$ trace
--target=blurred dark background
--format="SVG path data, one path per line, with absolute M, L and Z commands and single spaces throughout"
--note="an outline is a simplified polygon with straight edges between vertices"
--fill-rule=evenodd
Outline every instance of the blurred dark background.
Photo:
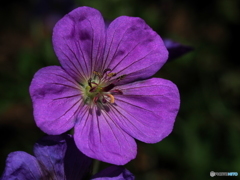
M 52 49 L 51 40 L 52 29 L 57 20 L 76 7 L 85 5 L 93 7 L 101 11 L 106 20 L 112 20 L 120 15 L 137 16 L 143 18 L 163 38 L 168 38 L 194 48 L 193 51 L 177 59 L 168 62 L 155 76 L 165 78 L 174 82 L 179 88 L 181 96 L 181 107 L 172 134 L 162 141 L 156 144 L 147 144 L 138 142 L 138 157 L 125 166 L 135 175 L 137 180 L 185 180 L 190 179 L 201 180 L 210 179 L 209 171 L 222 172 L 240 172 L 240 114 L 239 110 L 240 100 L 240 81 L 239 36 L 240 32 L 239 23 L 240 19 L 239 0 L 151 0 L 145 1 L 139 0 L 28 0 L 11 0 L 2 2 L 0 6 L 0 108 L 0 174 L 2 174 L 7 156 L 10 152 L 19 150 L 31 153 L 34 142 L 44 135 L 36 126 L 33 119 L 31 101 L 29 96 L 28 87 L 35 72 L 42 67 L 50 65 L 59 64 Z M 218 179 L 226 179 L 226 177 L 214 177 Z

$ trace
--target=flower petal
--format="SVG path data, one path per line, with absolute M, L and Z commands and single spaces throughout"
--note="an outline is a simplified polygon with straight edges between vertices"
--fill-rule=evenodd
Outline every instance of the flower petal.
M 68 179 L 75 180 L 82 179 L 90 173 L 90 167 L 92 163 L 92 159 L 91 159 L 80 152 L 76 146 L 73 139 L 71 135 L 63 134 L 62 135 L 46 136 L 42 138 L 35 144 L 34 149 L 34 153 L 38 161 L 45 166 L 47 171 L 52 175 L 53 179 Z
M 79 150 L 76 146 L 74 141 L 72 137 L 68 136 L 70 137 L 66 139 L 67 145 L 67 150 L 65 156 L 64 163 L 64 167 L 66 178 L 68 180 L 76 180 L 85 179 L 86 176 L 90 176 L 91 172 L 92 159 L 86 156 L 81 152 Z
M 109 68 L 110 69 L 119 76 L 126 75 L 126 77 L 119 83 L 124 84 L 135 80 L 148 78 L 157 72 L 162 66 L 166 61 L 168 57 L 168 52 L 162 40 L 159 35 L 148 26 L 141 18 L 122 16 L 115 19 L 109 26 L 107 30 L 107 39 L 105 52 L 104 57 L 103 69 Z
M 35 74 L 30 86 L 30 93 L 33 103 L 34 112 L 34 116 L 37 126 L 43 131 L 48 134 L 60 134 L 72 128 L 74 125 L 81 101 L 81 94 L 79 89 L 79 85 L 59 66 L 50 66 L 41 69 Z
M 121 166 L 111 166 L 101 171 L 95 175 L 90 179 L 94 180 L 133 180 L 135 179 L 132 173 L 123 167 Z
M 67 147 L 67 145 L 63 135 L 61 136 L 46 136 L 40 139 L 34 146 L 34 154 L 38 161 L 45 166 L 46 170 L 50 173 L 54 180 L 55 179 L 65 179 L 64 166 L 64 159 Z
M 81 113 L 82 117 L 80 122 L 75 126 L 74 137 L 75 142 L 77 146 L 80 150 L 82 152 L 86 155 L 92 158 L 102 161 L 118 165 L 122 165 L 126 163 L 135 158 L 136 154 L 136 144 L 135 140 L 123 131 L 112 119 L 107 112 L 108 110 L 107 106 L 100 110 L 95 106 L 91 109 L 86 108 L 86 111 Z
M 115 95 L 115 102 L 110 109 L 109 114 L 115 123 L 119 125 L 123 130 L 133 137 L 141 141 L 148 143 L 154 143 L 158 142 L 170 134 L 172 130 L 174 124 L 175 118 L 178 112 L 180 103 L 179 93 L 177 88 L 175 84 L 170 81 L 158 78 L 153 78 L 151 79 L 145 80 L 117 87 L 118 89 L 122 91 L 123 95 Z
M 7 159 L 6 161 L 6 165 L 2 178 L 0 178 L 2 180 L 16 180 L 14 179 L 23 180 L 43 179 L 45 178 L 46 179 L 48 177 L 46 173 L 47 172 L 42 171 L 42 170 L 36 158 L 33 156 L 25 152 L 20 151 L 16 151 L 9 154 Z
M 93 68 L 101 63 L 105 42 L 105 24 L 101 14 L 98 10 L 88 7 L 80 7 L 75 9 L 68 14 L 63 17 L 55 26 L 53 32 L 53 44 L 55 52 L 63 68 L 73 77 L 78 81 L 87 80 L 95 69 Z

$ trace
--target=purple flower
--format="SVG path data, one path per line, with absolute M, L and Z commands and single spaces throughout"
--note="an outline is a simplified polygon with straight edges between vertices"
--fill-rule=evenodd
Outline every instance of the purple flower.
M 175 42 L 169 39 L 164 39 L 164 43 L 166 47 L 169 52 L 169 56 L 168 61 L 180 57 L 185 54 L 193 50 L 193 48 L 189 46 L 183 45 L 177 42 Z
M 74 139 L 77 146 L 84 154 L 92 158 L 111 163 L 121 165 L 127 163 L 136 156 L 137 150 L 136 143 L 134 138 L 147 143 L 155 143 L 160 141 L 167 136 L 172 130 L 179 107 L 180 101 L 178 89 L 173 83 L 167 80 L 159 78 L 154 78 L 148 79 L 158 71 L 166 61 L 168 57 L 168 52 L 160 36 L 155 32 L 140 18 L 123 16 L 117 18 L 106 28 L 103 18 L 98 10 L 88 7 L 81 7 L 74 10 L 65 16 L 55 25 L 53 33 L 53 46 L 56 54 L 60 62 L 61 66 L 51 66 L 40 69 L 35 75 L 30 86 L 30 92 L 33 103 L 35 121 L 38 127 L 46 133 L 52 135 L 64 133 L 74 127 Z
M 66 135 L 52 136 L 47 136 L 43 138 L 35 144 L 34 149 L 34 153 L 35 157 L 25 152 L 19 151 L 10 153 L 7 158 L 6 165 L 3 175 L 0 179 L 3 180 L 11 180 L 15 179 L 22 180 L 43 180 L 47 179 L 56 180 L 79 180 L 87 178 L 90 179 L 89 177 L 91 169 L 92 159 L 91 159 L 80 152 L 77 148 L 71 136 L 64 134 Z M 111 166 L 93 176 L 91 179 L 102 180 L 110 178 L 114 180 L 131 180 L 135 177 L 127 170 L 123 167 L 119 166 Z

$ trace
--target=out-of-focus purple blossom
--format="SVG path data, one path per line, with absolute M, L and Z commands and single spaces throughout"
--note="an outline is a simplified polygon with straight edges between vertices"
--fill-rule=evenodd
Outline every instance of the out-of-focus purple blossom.
M 92 177 L 92 180 L 134 180 L 135 178 L 132 173 L 122 166 L 116 166 L 112 165 L 98 173 Z
M 164 43 L 169 53 L 168 61 L 171 60 L 175 59 L 182 56 L 183 55 L 193 50 L 193 48 L 189 46 L 184 45 L 177 42 L 173 41 L 169 39 L 164 39 Z
M 106 179 L 121 180 L 133 180 L 134 176 L 127 170 L 121 166 L 111 166 L 90 178 L 91 169 L 92 165 L 92 159 L 91 159 L 80 152 L 75 145 L 73 138 L 69 135 L 57 135 L 55 136 L 47 136 L 43 138 L 35 144 L 34 149 L 34 156 L 31 155 L 25 152 L 19 151 L 10 153 L 6 161 L 6 166 L 2 176 L 0 179 L 3 180 L 64 180 L 78 180 L 85 179 L 102 180 Z
M 136 156 L 137 150 L 135 139 L 148 143 L 155 143 L 160 141 L 171 133 L 177 113 L 178 113 L 180 101 L 178 89 L 175 84 L 170 81 L 159 78 L 149 78 L 153 75 L 162 67 L 167 60 L 168 56 L 168 52 L 160 36 L 155 32 L 140 18 L 123 16 L 117 18 L 106 27 L 104 20 L 100 12 L 95 9 L 88 7 L 81 7 L 74 10 L 62 18 L 55 26 L 53 32 L 53 46 L 56 54 L 60 62 L 61 66 L 51 66 L 40 69 L 35 75 L 30 86 L 30 93 L 33 103 L 34 115 L 37 126 L 47 134 L 60 134 L 74 127 L 74 139 L 76 144 L 80 151 L 92 158 L 119 165 L 122 165 L 128 162 Z

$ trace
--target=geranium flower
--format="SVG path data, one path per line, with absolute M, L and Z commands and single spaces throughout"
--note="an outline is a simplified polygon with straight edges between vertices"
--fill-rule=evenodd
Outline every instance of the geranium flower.
M 173 41 L 169 39 L 164 39 L 164 43 L 166 47 L 169 52 L 169 54 L 168 61 L 173 59 L 178 58 L 187 53 L 193 50 L 193 48 L 189 46 L 183 45 L 177 42 Z
M 40 69 L 35 75 L 30 86 L 30 94 L 33 102 L 34 116 L 37 126 L 46 133 L 51 135 L 60 134 L 74 128 L 74 139 L 77 146 L 84 154 L 92 158 L 114 164 L 121 165 L 127 163 L 136 156 L 137 150 L 135 139 L 148 143 L 155 143 L 160 141 L 167 136 L 172 130 L 179 107 L 180 101 L 178 89 L 171 81 L 159 78 L 149 78 L 153 75 L 161 68 L 168 58 L 168 52 L 160 36 L 155 32 L 140 18 L 123 16 L 117 18 L 106 28 L 102 15 L 95 9 L 88 7 L 81 7 L 74 10 L 62 18 L 55 26 L 53 32 L 53 46 L 56 54 L 60 62 L 61 66 L 51 66 Z
M 77 148 L 74 142 L 72 137 L 68 135 L 61 135 L 57 136 L 47 136 L 43 138 L 38 142 L 34 146 L 34 156 L 31 155 L 25 152 L 19 151 L 10 153 L 6 161 L 6 167 L 2 176 L 0 179 L 3 180 L 11 180 L 15 179 L 20 180 L 79 180 L 83 179 L 102 180 L 110 178 L 114 180 L 133 180 L 134 177 L 128 170 L 121 166 L 111 166 L 98 173 L 91 178 L 90 178 L 92 159 L 91 159 L 80 152 Z

